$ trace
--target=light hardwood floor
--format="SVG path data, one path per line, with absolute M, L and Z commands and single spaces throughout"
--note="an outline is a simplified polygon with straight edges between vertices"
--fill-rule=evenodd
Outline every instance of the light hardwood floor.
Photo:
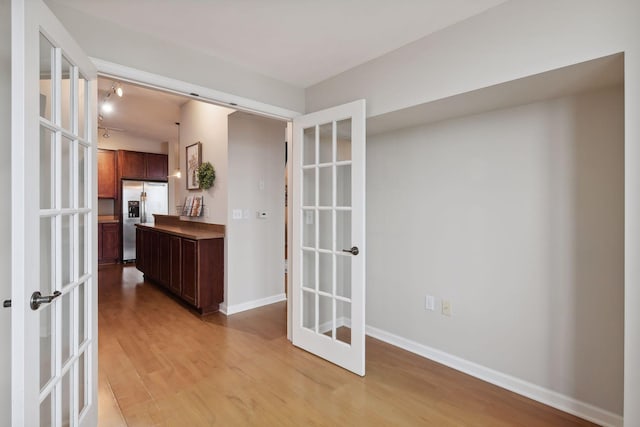
M 99 270 L 99 426 L 434 426 L 571 426 L 592 424 L 371 338 L 367 338 L 367 376 L 361 378 L 292 346 L 286 339 L 286 306 L 280 303 L 227 317 L 218 313 L 201 319 L 153 285 L 143 282 L 142 276 L 134 267 L 108 266 Z

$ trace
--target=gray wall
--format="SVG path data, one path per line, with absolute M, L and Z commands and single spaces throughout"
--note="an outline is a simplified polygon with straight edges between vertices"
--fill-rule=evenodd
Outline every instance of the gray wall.
M 233 219 L 230 213 L 227 225 L 228 286 L 225 302 L 228 309 L 247 303 L 284 294 L 284 235 L 285 213 L 284 199 L 285 191 L 285 139 L 286 123 L 242 112 L 236 112 L 228 116 L 228 178 L 229 212 L 234 209 L 249 210 L 249 218 Z M 257 211 L 267 211 L 268 219 L 257 219 Z
M 623 412 L 624 260 L 624 89 L 615 88 L 472 116 L 370 137 L 367 148 L 367 324 L 619 414 Z M 424 308 L 426 294 L 451 300 L 453 314 L 450 318 Z
M 11 116 L 10 112 L 11 94 L 10 75 L 10 44 L 11 40 L 10 29 L 10 0 L 0 0 L 0 156 L 0 180 L 3 184 L 0 188 L 0 200 L 5 201 L 5 207 L 2 211 L 2 221 L 0 221 L 0 270 L 0 301 L 10 298 L 11 292 L 10 261 L 11 254 L 10 239 L 11 234 L 9 201 L 11 197 L 10 175 L 11 171 L 11 139 L 10 124 Z M 11 338 L 10 334 L 11 310 L 0 308 L 0 342 L 3 343 L 0 352 L 0 425 L 10 425 L 10 371 L 10 346 Z

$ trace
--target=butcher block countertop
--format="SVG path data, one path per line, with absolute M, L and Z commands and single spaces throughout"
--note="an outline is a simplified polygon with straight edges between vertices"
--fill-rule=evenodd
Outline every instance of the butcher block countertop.
M 154 215 L 155 221 L 155 225 L 147 224 L 136 224 L 137 227 L 152 230 L 160 231 L 189 239 L 197 240 L 210 239 L 217 239 L 225 237 L 225 225 L 204 223 L 189 221 L 185 221 L 176 216 L 164 215 Z

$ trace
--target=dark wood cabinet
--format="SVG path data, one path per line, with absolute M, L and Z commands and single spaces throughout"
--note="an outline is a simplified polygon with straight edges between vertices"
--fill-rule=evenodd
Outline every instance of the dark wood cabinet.
M 120 241 L 119 223 L 100 223 L 98 226 L 98 257 L 99 263 L 116 263 L 119 257 Z
M 153 231 L 147 231 L 145 234 L 145 239 L 144 248 L 145 266 L 150 276 L 151 277 L 157 280 L 159 277 L 159 256 L 158 237 L 158 233 Z
M 145 179 L 146 169 L 146 161 L 145 154 L 146 153 L 120 150 L 119 152 L 120 168 L 121 178 L 139 179 Z
M 158 280 L 161 284 L 165 286 L 169 286 L 171 273 L 171 235 L 164 233 L 158 233 L 158 247 L 159 257 L 158 276 Z
M 202 314 L 217 311 L 223 299 L 224 279 L 224 237 L 202 238 L 188 238 L 170 231 L 164 230 L 160 227 L 137 226 L 136 235 L 136 267 L 145 274 L 145 278 L 163 287 L 197 309 Z
M 197 245 L 197 241 L 186 239 L 182 239 L 182 253 L 183 257 L 182 262 L 182 288 L 181 297 L 193 305 L 198 305 L 197 296 Z
M 98 172 L 98 198 L 108 198 L 115 199 L 117 196 L 117 181 L 116 177 L 117 169 L 117 160 L 116 151 L 100 149 L 97 150 Z
M 119 157 L 120 171 L 120 177 L 126 179 L 146 179 L 160 181 L 166 181 L 168 173 L 168 156 L 163 154 L 136 152 L 132 151 L 120 150 L 118 153 Z
M 167 180 L 168 172 L 168 156 L 162 154 L 146 153 L 146 178 L 154 180 Z
M 180 237 L 171 235 L 170 238 L 170 258 L 169 262 L 170 266 L 170 272 L 169 289 L 174 293 L 178 295 L 182 295 L 182 240 Z
M 145 256 L 145 251 L 144 249 L 146 245 L 145 243 L 146 232 L 140 228 L 136 228 L 136 268 L 143 272 L 147 270 L 145 262 L 146 260 Z M 137 249 L 140 248 L 140 250 Z

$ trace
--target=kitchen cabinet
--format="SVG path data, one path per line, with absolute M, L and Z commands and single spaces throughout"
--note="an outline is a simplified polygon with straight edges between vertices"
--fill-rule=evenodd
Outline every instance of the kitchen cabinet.
M 116 151 L 100 149 L 97 150 L 98 172 L 98 198 L 106 198 L 115 199 L 117 196 L 117 180 L 116 176 L 117 170 L 117 160 Z
M 127 179 L 136 179 L 147 180 L 166 181 L 168 173 L 168 156 L 163 154 L 137 152 L 133 151 L 118 150 L 118 160 L 120 167 L 120 177 Z
M 156 226 L 137 225 L 136 267 L 144 273 L 146 279 L 164 288 L 203 314 L 217 311 L 223 299 L 224 279 L 224 233 L 213 233 L 197 229 L 166 227 L 162 224 L 162 218 L 156 217 Z M 208 224 L 199 224 L 199 228 Z
M 168 156 L 163 154 L 146 153 L 146 179 L 157 180 L 167 180 L 168 172 Z
M 136 250 L 136 268 L 143 272 L 147 270 L 145 261 L 146 261 L 144 249 L 143 249 L 146 245 L 145 239 L 146 233 L 145 231 L 139 228 L 136 228 L 136 248 L 140 248 L 140 250 Z
M 120 244 L 119 231 L 119 223 L 98 223 L 98 261 L 102 264 L 118 262 Z
M 182 252 L 183 256 L 182 265 L 182 290 L 181 295 L 186 301 L 194 305 L 197 305 L 197 243 L 196 241 L 187 239 L 182 239 Z
M 182 241 L 181 237 L 170 235 L 170 257 L 169 262 L 170 266 L 169 288 L 175 295 L 182 295 Z
M 158 275 L 157 273 L 158 281 L 165 287 L 169 286 L 171 271 L 171 264 L 170 260 L 171 256 L 171 249 L 170 245 L 171 241 L 171 235 L 164 233 L 158 233 L 158 250 L 159 258 Z

